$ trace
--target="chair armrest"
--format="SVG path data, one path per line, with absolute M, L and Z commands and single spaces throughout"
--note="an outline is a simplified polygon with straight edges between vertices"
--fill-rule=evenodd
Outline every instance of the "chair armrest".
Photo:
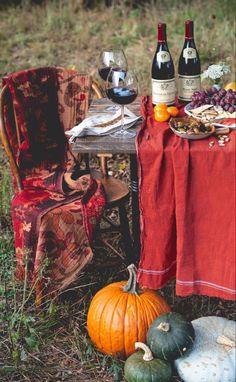
M 104 98 L 103 90 L 102 89 L 100 85 L 101 84 L 97 84 L 99 83 L 93 79 L 92 81 L 92 85 L 91 86 L 92 90 L 98 99 Z

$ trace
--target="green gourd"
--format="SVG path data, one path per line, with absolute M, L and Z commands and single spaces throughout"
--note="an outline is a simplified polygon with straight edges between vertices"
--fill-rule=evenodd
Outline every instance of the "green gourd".
M 153 358 L 152 354 L 148 346 L 139 342 L 135 342 L 135 349 L 141 348 L 140 349 L 144 350 L 144 355 L 142 351 L 139 351 L 133 354 L 126 360 L 124 370 L 124 375 L 127 382 L 170 382 L 172 375 L 172 368 L 169 362 L 158 359 Z
M 155 319 L 149 328 L 147 335 L 147 343 L 155 357 L 162 359 L 171 361 L 183 356 L 188 350 L 192 348 L 194 341 L 195 337 L 193 325 L 182 316 L 180 313 L 171 312 L 166 314 L 162 315 Z

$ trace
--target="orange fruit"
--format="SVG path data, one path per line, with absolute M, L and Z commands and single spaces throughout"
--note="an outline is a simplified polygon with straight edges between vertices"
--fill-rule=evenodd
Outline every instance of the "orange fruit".
M 167 105 L 163 103 L 161 103 L 154 106 L 154 112 L 159 111 L 166 111 L 167 107 Z
M 176 117 L 177 116 L 179 112 L 178 108 L 174 106 L 169 106 L 171 107 L 167 107 L 167 111 L 172 117 Z
M 169 120 L 170 116 L 170 114 L 165 110 L 161 110 L 163 111 L 156 111 L 154 115 L 155 120 L 159 122 L 164 122 Z
M 230 82 L 232 83 L 228 83 L 224 88 L 226 90 L 232 89 L 232 90 L 236 91 L 236 82 Z

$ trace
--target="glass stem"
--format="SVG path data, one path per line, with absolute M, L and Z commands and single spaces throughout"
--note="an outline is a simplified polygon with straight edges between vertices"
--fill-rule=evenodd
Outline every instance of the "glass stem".
M 121 131 L 124 131 L 124 105 L 121 105 Z

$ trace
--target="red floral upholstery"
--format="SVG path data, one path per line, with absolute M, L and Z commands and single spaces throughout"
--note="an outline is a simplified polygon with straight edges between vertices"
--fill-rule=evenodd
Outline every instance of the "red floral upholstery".
M 48 67 L 27 70 L 9 75 L 3 79 L 3 84 L 7 85 L 9 90 L 4 100 L 4 120 L 9 141 L 21 175 L 24 187 L 23 191 L 17 191 L 13 175 L 15 194 L 12 203 L 12 214 L 17 262 L 16 273 L 19 279 L 23 279 L 27 265 L 28 276 L 32 286 L 36 286 L 38 299 L 41 294 L 55 293 L 69 285 L 92 257 L 91 242 L 94 229 L 102 213 L 105 202 L 101 184 L 92 179 L 89 173 L 80 171 L 74 157 L 71 152 L 64 131 L 69 129 L 84 118 L 88 105 L 91 82 L 88 76 L 60 68 Z M 14 116 L 14 111 L 17 122 L 16 126 Z

